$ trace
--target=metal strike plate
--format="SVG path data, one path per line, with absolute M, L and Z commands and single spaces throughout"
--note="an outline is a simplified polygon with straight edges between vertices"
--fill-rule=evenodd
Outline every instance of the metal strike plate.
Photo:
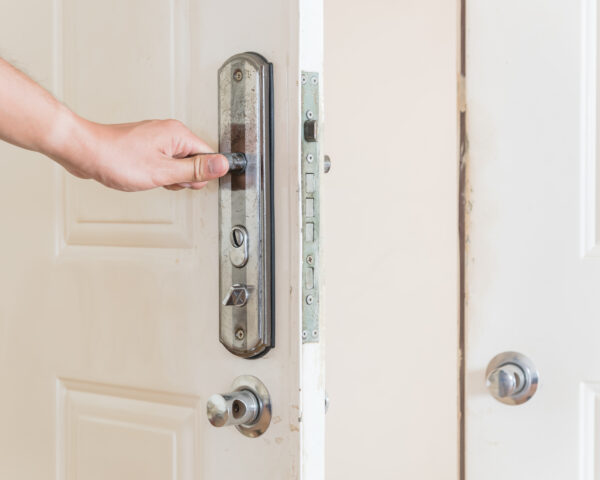
M 219 190 L 220 300 L 220 341 L 231 353 L 244 358 L 253 358 L 264 354 L 274 346 L 273 204 L 272 171 L 273 167 L 272 144 L 272 65 L 257 53 L 242 53 L 228 59 L 219 70 L 219 151 L 244 154 L 245 162 L 220 179 Z
M 302 202 L 303 234 L 302 250 L 303 254 L 302 317 L 302 337 L 303 343 L 318 342 L 320 337 L 319 318 L 320 290 L 320 247 L 320 175 L 322 171 L 319 138 L 319 125 L 320 121 L 319 108 L 319 74 L 315 72 L 302 72 L 301 77 L 301 113 L 302 137 L 301 148 Z

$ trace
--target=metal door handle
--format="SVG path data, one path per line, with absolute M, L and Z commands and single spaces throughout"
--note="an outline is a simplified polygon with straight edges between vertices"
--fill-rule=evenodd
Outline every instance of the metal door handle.
M 245 375 L 237 378 L 232 385 L 232 392 L 224 394 L 216 394 L 209 397 L 207 404 L 207 416 L 210 423 L 216 427 L 234 426 L 243 434 L 250 437 L 257 437 L 266 431 L 270 423 L 271 417 L 271 402 L 269 393 L 264 384 L 256 377 Z
M 235 425 L 253 425 L 257 419 L 259 413 L 260 405 L 255 395 L 251 392 L 247 390 L 243 390 L 232 393 L 212 395 L 208 400 L 207 405 L 207 414 L 210 422 L 214 427 L 219 427 Z
M 488 365 L 486 372 L 486 385 L 491 395 L 499 401 L 506 404 L 513 405 L 521 404 L 527 401 L 536 393 L 539 377 L 537 370 L 531 361 L 525 356 L 517 352 L 503 352 L 492 359 Z

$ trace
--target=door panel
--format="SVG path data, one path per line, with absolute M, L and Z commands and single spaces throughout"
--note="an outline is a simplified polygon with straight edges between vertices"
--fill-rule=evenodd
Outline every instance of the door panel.
M 112 123 L 174 116 L 217 149 L 217 70 L 230 55 L 245 51 L 258 51 L 274 64 L 275 106 L 275 208 L 277 347 L 263 358 L 251 361 L 232 356 L 219 344 L 217 182 L 198 192 L 158 190 L 133 194 L 117 192 L 71 177 L 42 156 L 0 143 L 0 163 L 8 184 L 0 193 L 0 216 L 3 222 L 0 321 L 0 379 L 4 388 L 0 401 L 0 477 L 19 479 L 170 478 L 174 479 L 271 478 L 322 478 L 323 379 L 320 347 L 302 350 L 300 339 L 299 258 L 300 218 L 298 198 L 299 118 L 299 73 L 302 69 L 321 70 L 320 41 L 301 41 L 300 14 L 310 7 L 313 20 L 320 16 L 320 2 L 175 0 L 127 1 L 70 0 L 3 2 L 0 23 L 0 54 L 44 85 L 78 113 L 94 121 Z M 243 436 L 233 428 L 213 429 L 206 419 L 205 404 L 210 394 L 228 391 L 232 381 L 241 374 L 257 375 L 267 386 L 273 401 L 273 420 L 266 434 L 254 440 Z M 301 398 L 301 372 L 312 381 Z M 320 39 L 319 22 L 303 29 Z M 310 459 L 301 471 L 301 454 Z M 311 60 L 301 64 L 299 50 Z

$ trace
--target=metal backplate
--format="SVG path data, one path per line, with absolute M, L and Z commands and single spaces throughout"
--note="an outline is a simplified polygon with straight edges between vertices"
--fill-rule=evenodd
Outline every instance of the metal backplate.
M 301 157 L 303 237 L 302 247 L 303 257 L 303 275 L 302 300 L 303 304 L 302 331 L 303 343 L 318 342 L 320 334 L 319 327 L 320 277 L 319 272 L 320 252 L 319 248 L 320 230 L 320 175 L 322 170 L 320 152 L 320 137 L 319 126 L 321 121 L 319 114 L 319 74 L 314 72 L 302 72 L 301 77 L 302 101 L 301 120 L 302 130 Z
M 249 425 L 236 425 L 236 429 L 246 436 L 254 438 L 263 434 L 268 428 L 271 422 L 272 408 L 270 395 L 265 385 L 256 377 L 248 375 L 244 375 L 235 379 L 232 385 L 233 391 L 250 391 L 257 399 L 259 403 L 259 416 L 253 424 Z
M 273 314 L 274 310 L 273 245 L 272 166 L 272 65 L 261 56 L 254 53 L 244 53 L 233 56 L 219 69 L 219 152 L 244 153 L 247 161 L 244 171 L 231 172 L 220 179 L 219 190 L 220 298 L 220 342 L 233 354 L 246 358 L 257 357 L 267 352 L 274 344 Z

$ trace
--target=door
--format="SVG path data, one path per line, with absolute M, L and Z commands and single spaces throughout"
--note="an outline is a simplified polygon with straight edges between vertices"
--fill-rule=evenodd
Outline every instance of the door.
M 466 75 L 468 151 L 467 155 L 466 280 L 466 479 L 574 479 L 591 480 L 600 478 L 600 419 L 598 407 L 600 399 L 600 256 L 597 97 L 598 18 L 596 1 L 511 1 L 467 1 Z M 530 372 L 539 372 L 538 389 L 528 401 L 514 405 L 498 402 L 486 387 L 486 371 L 493 356 L 508 351 L 519 352 L 532 361 Z M 490 388 L 504 389 L 504 400 L 517 394 L 520 373 L 488 369 Z
M 219 226 L 217 182 L 198 192 L 157 190 L 133 194 L 111 191 L 91 182 L 75 179 L 42 156 L 0 144 L 0 162 L 7 182 L 0 194 L 0 216 L 3 220 L 0 317 L 0 478 L 81 480 L 102 479 L 323 479 L 323 434 L 324 412 L 322 334 L 303 342 L 302 324 L 305 305 L 302 288 L 303 257 L 301 196 L 307 191 L 301 182 L 302 72 L 309 72 L 314 103 L 318 106 L 321 65 L 321 1 L 111 0 L 26 0 L 17 2 L 3 0 L 0 21 L 0 54 L 40 82 L 80 115 L 99 122 L 113 123 L 152 118 L 178 118 L 217 149 L 218 139 L 218 70 L 230 56 L 247 51 L 258 52 L 273 64 L 274 108 L 274 140 L 275 348 L 253 361 L 232 354 L 219 343 Z M 270 393 L 273 414 L 265 434 L 249 439 L 233 427 L 214 428 L 206 418 L 206 403 L 213 393 L 226 393 L 240 375 L 257 376 Z M 314 235 L 316 276 L 320 268 L 318 229 Z M 320 305 L 318 289 L 311 308 Z

